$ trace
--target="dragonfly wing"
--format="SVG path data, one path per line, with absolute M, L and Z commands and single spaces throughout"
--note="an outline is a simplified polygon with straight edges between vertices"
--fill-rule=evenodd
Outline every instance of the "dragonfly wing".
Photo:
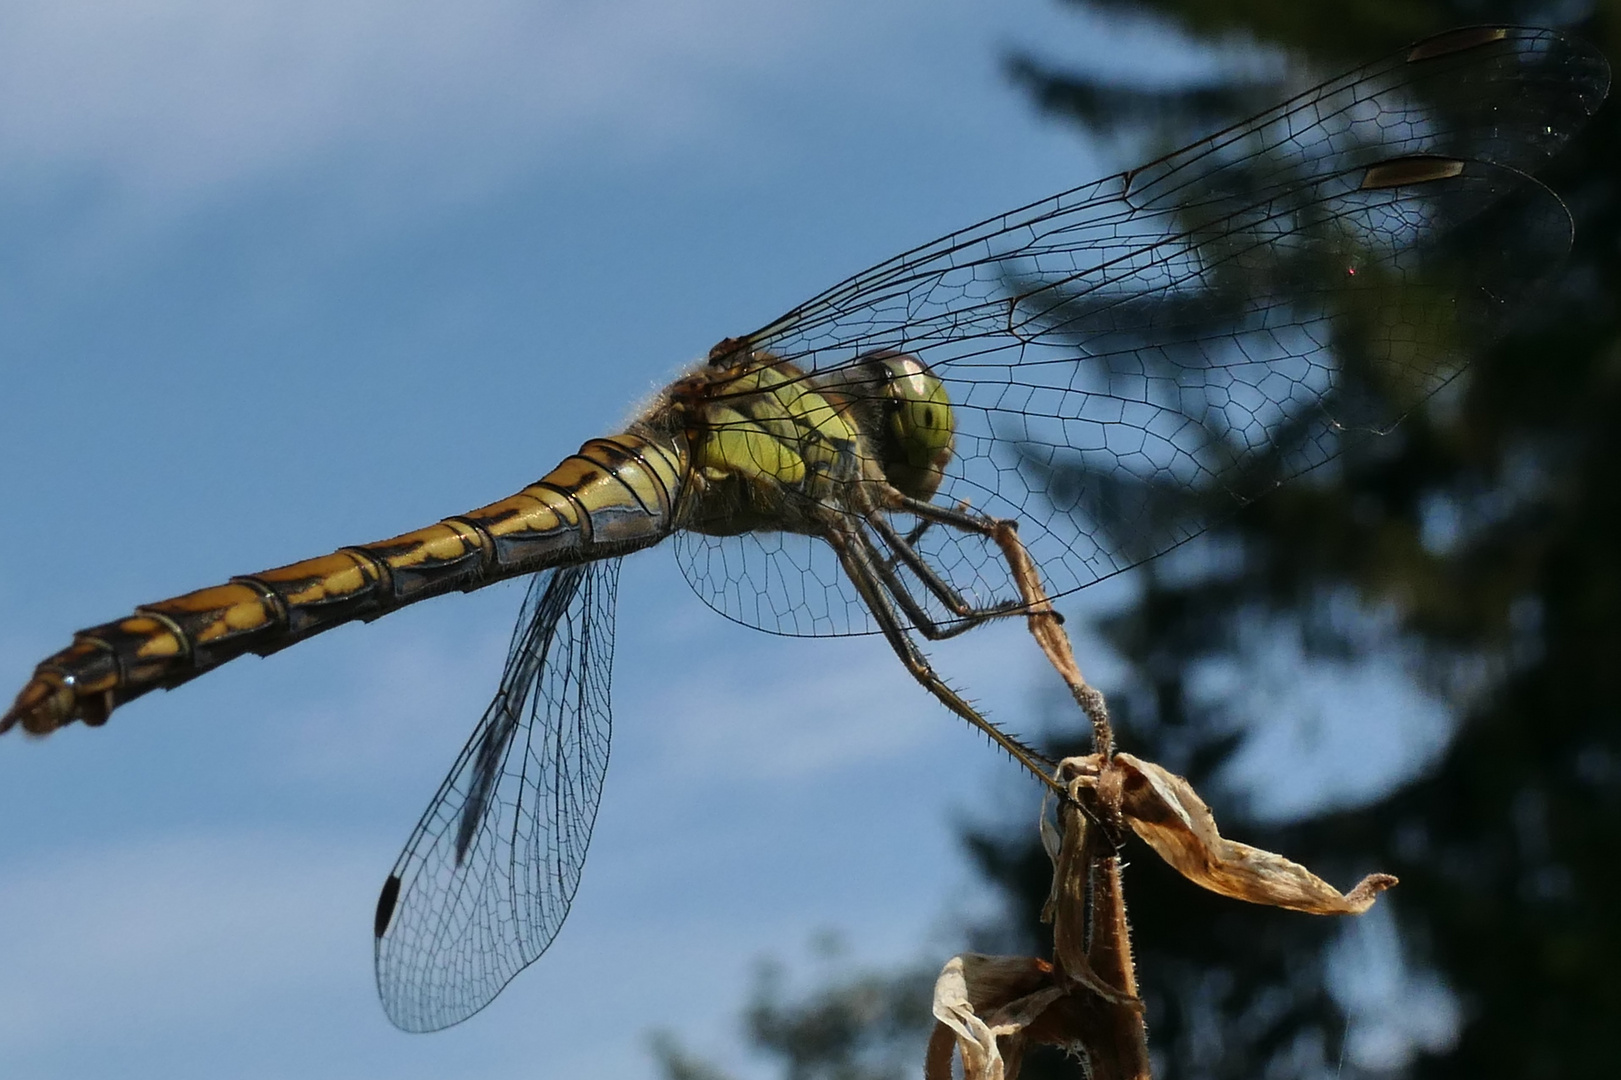
M 1009 212 L 889 260 L 832 288 L 746 338 L 747 343 L 822 376 L 878 349 L 917 355 L 946 383 L 956 418 L 955 456 L 935 501 L 1015 519 L 1054 596 L 1084 587 L 1173 547 L 1281 481 L 1330 459 L 1360 432 L 1381 432 L 1457 374 L 1567 252 L 1572 224 L 1560 200 L 1524 174 L 1560 147 L 1606 96 L 1609 66 L 1593 47 L 1548 30 L 1477 28 L 1438 36 L 1302 93 L 1284 104 L 1141 168 Z M 823 634 L 867 630 L 852 590 L 800 541 L 765 538 L 688 538 L 684 566 L 698 593 L 729 617 L 778 632 Z M 971 599 L 1012 598 L 999 553 L 979 538 L 931 527 L 917 545 L 942 576 Z
M 1354 443 L 1383 433 L 1462 371 L 1567 254 L 1573 230 L 1568 212 L 1553 192 L 1515 170 L 1482 162 L 1435 159 L 1457 174 L 1411 187 L 1370 187 L 1378 165 L 1318 177 L 1256 208 L 1187 231 L 1107 282 L 1058 280 L 1004 266 L 1019 321 L 1001 358 L 936 350 L 943 378 L 960 398 L 957 466 L 940 494 L 1021 522 L 1022 536 L 1056 596 L 1084 587 L 1171 549 L 1284 481 L 1323 464 Z M 932 558 L 957 560 L 984 577 L 1000 568 L 996 553 L 939 532 Z
M 673 549 L 687 583 L 712 609 L 739 623 L 786 636 L 833 636 L 876 632 L 877 628 L 865 606 L 848 583 L 832 549 L 819 538 L 787 532 L 755 532 L 717 537 L 683 530 L 675 534 Z
M 559 931 L 577 887 L 601 794 L 610 742 L 610 678 L 617 558 L 541 572 L 532 581 L 514 636 L 499 690 L 399 857 L 378 901 L 374 962 L 380 998 L 392 1022 L 408 1031 L 431 1031 L 455 1024 L 486 1006 L 515 975 L 542 954 Z
M 785 532 L 754 532 L 716 537 L 685 531 L 675 533 L 673 550 L 687 582 L 709 607 L 741 624 L 776 634 L 799 637 L 845 636 L 880 632 L 877 622 L 850 584 L 829 544 L 817 537 Z M 984 607 L 1012 595 L 1012 585 L 994 548 L 976 537 L 935 529 L 925 533 L 916 546 L 966 602 Z M 957 619 L 905 564 L 884 548 L 879 538 L 879 556 L 936 625 L 949 626 Z M 968 502 L 977 508 L 1003 507 L 980 488 Z M 903 535 L 918 523 L 910 515 L 894 515 L 892 519 Z M 962 499 L 960 494 L 946 501 L 947 505 Z M 963 487 L 959 476 L 954 490 Z

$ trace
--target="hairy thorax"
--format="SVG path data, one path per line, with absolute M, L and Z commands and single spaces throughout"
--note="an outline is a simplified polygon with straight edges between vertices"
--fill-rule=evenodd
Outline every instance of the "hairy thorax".
M 671 384 L 647 420 L 650 426 L 684 438 L 690 453 L 689 482 L 677 520 L 680 527 L 712 535 L 734 535 L 754 531 L 781 531 L 823 535 L 841 515 L 861 515 L 893 504 L 896 493 L 926 500 L 935 492 L 952 450 L 951 412 L 942 385 L 918 360 L 898 353 L 876 353 L 823 374 L 810 374 L 793 364 L 756 351 L 737 363 L 709 365 Z

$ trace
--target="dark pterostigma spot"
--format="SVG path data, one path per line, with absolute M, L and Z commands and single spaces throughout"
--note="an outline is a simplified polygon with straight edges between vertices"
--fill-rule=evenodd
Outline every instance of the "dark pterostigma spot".
M 388 929 L 400 894 L 401 880 L 398 875 L 391 875 L 386 881 L 379 896 L 374 921 L 374 937 L 381 938 Z
M 1456 159 L 1429 156 L 1394 159 L 1372 166 L 1367 170 L 1360 185 L 1361 190 L 1371 190 L 1414 185 L 1458 177 L 1464 170 L 1464 162 Z
M 1506 28 L 1484 26 L 1463 28 L 1454 32 L 1435 36 L 1419 44 L 1409 51 L 1406 59 L 1410 63 L 1433 59 L 1505 39 L 1508 32 Z

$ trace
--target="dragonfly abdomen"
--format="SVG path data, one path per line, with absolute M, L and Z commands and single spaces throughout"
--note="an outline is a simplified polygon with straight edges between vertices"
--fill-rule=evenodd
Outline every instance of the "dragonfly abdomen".
M 592 440 L 538 481 L 509 498 L 388 540 L 355 546 L 140 607 L 126 618 L 78 632 L 72 645 L 41 663 L 0 723 L 0 732 L 18 724 L 39 735 L 75 720 L 102 724 L 114 708 L 157 687 L 174 687 L 244 653 L 270 654 L 322 631 L 356 619 L 369 620 L 428 597 L 456 590 L 465 591 L 551 566 L 613 556 L 655 543 L 669 534 L 688 457 L 684 441 L 646 430 Z

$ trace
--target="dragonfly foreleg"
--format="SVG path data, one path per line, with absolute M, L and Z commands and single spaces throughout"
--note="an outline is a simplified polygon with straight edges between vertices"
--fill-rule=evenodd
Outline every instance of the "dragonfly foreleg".
M 949 639 L 983 622 L 989 615 L 982 616 L 970 609 L 966 615 L 944 626 L 935 621 L 913 594 L 909 586 L 896 572 L 895 565 L 900 560 L 898 554 L 893 560 L 881 557 L 872 541 L 859 528 L 851 530 L 848 537 L 850 542 L 861 546 L 878 582 L 912 622 L 914 628 L 930 640 L 936 641 Z M 1015 603 L 1014 610 L 1022 609 L 1022 604 Z
M 923 536 L 934 523 L 927 519 L 918 521 L 905 535 L 904 542 L 906 546 L 915 549 L 921 540 Z M 891 556 L 887 563 L 892 566 L 897 565 L 898 556 Z
M 919 536 L 930 522 L 925 520 L 903 537 L 889 522 L 883 511 L 873 511 L 866 518 L 893 554 L 890 558 L 874 561 L 885 585 L 901 604 L 921 632 L 931 640 L 943 640 L 955 636 L 988 620 L 1020 613 L 1025 609 L 1023 601 L 1004 601 L 977 607 L 970 603 L 948 582 L 943 579 L 916 549 L 912 537 Z M 942 627 L 914 608 L 916 602 L 893 571 L 898 564 L 903 564 L 914 573 L 923 584 L 956 618 L 951 625 Z
M 949 709 L 979 729 L 1045 784 L 1063 794 L 1050 776 L 1055 764 L 984 717 L 940 678 L 909 635 L 889 596 L 866 539 L 846 530 L 830 530 L 825 538 L 835 552 L 845 572 L 873 615 L 886 639 L 914 678 Z
M 894 507 L 925 520 L 934 521 L 985 536 L 998 545 L 1021 597 L 1012 609 L 1026 613 L 1029 628 L 1044 653 L 1068 686 L 1073 697 L 1092 723 L 1095 751 L 1109 757 L 1112 753 L 1112 732 L 1103 695 L 1087 682 L 1077 666 L 1068 637 L 1062 627 L 1063 617 L 1054 609 L 1041 580 L 1039 569 L 1018 536 L 1016 522 L 953 508 L 943 507 L 896 492 L 891 493 Z

